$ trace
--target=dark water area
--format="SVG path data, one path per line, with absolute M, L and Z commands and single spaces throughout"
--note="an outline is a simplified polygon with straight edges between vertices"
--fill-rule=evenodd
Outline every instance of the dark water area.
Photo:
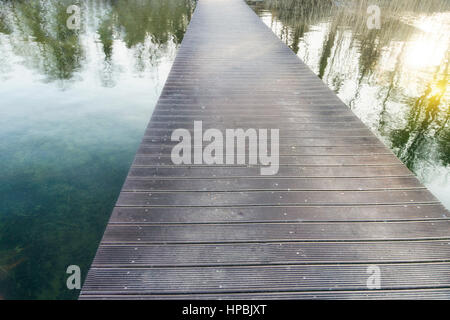
M 80 265 L 83 280 L 93 258 L 111 212 L 158 97 L 161 91 L 194 9 L 195 2 L 190 0 L 95 0 L 77 1 L 80 11 L 79 29 L 69 28 L 67 22 L 73 12 L 67 14 L 67 8 L 74 2 L 65 0 L 29 1 L 12 1 L 0 0 L 0 264 L 0 299 L 73 299 L 78 297 L 79 290 L 68 290 L 66 286 L 66 268 L 70 265 Z
M 353 111 L 419 178 L 443 203 L 446 207 L 450 209 L 450 72 L 449 68 L 450 50 L 450 0 L 393 0 L 265 0 L 261 1 L 248 1 L 252 8 L 280 39 L 288 45 Z M 368 28 L 368 19 L 373 16 L 373 11 L 367 9 L 373 4 L 379 7 L 380 28 Z

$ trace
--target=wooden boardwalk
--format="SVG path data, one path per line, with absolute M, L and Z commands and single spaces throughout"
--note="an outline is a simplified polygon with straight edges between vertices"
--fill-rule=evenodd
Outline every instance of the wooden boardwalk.
M 450 214 L 415 177 L 296 55 L 274 35 L 242 0 L 200 0 L 110 220 L 82 290 L 81 299 L 118 298 L 146 299 L 209 298 L 450 298 Z M 172 130 L 179 128 L 193 129 L 193 120 L 203 120 L 203 130 L 210 128 L 280 128 L 280 167 L 277 176 L 261 176 L 257 166 L 173 165 L 169 156 L 174 143 L 170 141 Z M 379 266 L 381 273 L 381 289 L 369 291 L 367 284 L 369 264 Z

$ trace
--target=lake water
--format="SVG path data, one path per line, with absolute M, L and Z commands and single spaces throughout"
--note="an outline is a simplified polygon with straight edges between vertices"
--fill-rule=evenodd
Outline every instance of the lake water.
M 190 0 L 94 0 L 78 1 L 80 10 L 79 29 L 74 28 L 73 11 L 67 13 L 67 9 L 74 1 L 60 0 L 32 1 L 0 1 L 0 286 L 0 298 L 36 299 L 77 298 L 79 291 L 66 289 L 66 268 L 70 265 L 79 265 L 84 278 L 94 255 L 119 192 L 176 54 L 196 3 Z
M 450 208 L 450 64 L 450 0 L 384 0 L 265 0 L 249 2 L 254 10 L 282 41 L 286 43 L 341 99 L 419 178 L 443 203 L 446 207 Z M 370 5 L 378 5 L 380 28 L 372 28 L 374 15 Z

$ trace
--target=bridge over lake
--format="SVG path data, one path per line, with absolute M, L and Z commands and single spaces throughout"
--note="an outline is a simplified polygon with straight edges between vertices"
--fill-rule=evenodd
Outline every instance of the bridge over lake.
M 441 204 L 393 154 L 288 47 L 277 38 L 242 0 L 199 0 L 195 12 L 119 197 L 80 295 L 81 299 L 173 299 L 260 298 L 277 299 L 316 298 L 327 299 L 366 298 L 450 298 L 450 214 Z M 184 128 L 193 133 L 194 121 L 202 121 L 204 129 L 279 129 L 279 169 L 276 175 L 262 176 L 258 165 L 205 164 L 175 165 L 171 159 L 171 151 L 176 142 L 170 141 L 174 129 Z

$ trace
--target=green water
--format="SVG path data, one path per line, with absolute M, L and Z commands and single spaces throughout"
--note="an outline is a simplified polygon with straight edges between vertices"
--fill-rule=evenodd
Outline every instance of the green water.
M 446 206 L 450 208 L 450 69 L 450 1 L 446 0 L 314 0 L 265 0 L 261 2 L 249 1 L 255 11 L 280 39 L 288 45 L 353 111 L 419 178 Z M 367 13 L 369 5 L 377 5 L 380 9 L 380 28 L 368 28 L 367 20 L 374 12 Z
M 194 9 L 194 0 L 160 0 L 74 1 L 62 0 L 34 1 L 0 1 L 0 261 L 0 299 L 76 299 L 80 291 L 66 289 L 67 265 L 80 265 L 83 279 L 94 255 L 112 209 L 172 63 Z M 68 18 L 67 7 L 76 2 L 81 10 L 80 29 L 69 29 L 66 23 Z

